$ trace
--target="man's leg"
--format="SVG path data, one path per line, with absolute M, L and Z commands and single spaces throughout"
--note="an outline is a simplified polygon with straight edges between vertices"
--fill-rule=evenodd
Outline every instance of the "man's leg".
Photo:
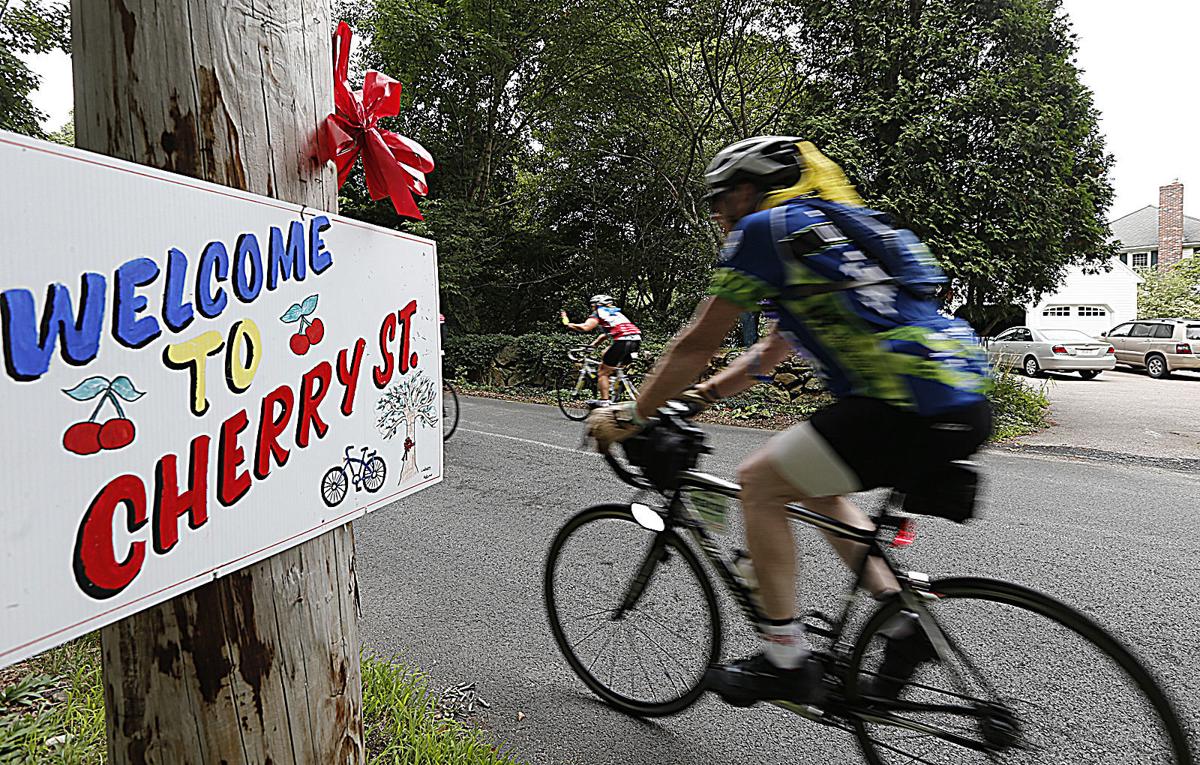
M 759 589 L 759 598 L 767 621 L 762 627 L 764 646 L 761 654 L 710 672 L 710 687 L 731 703 L 744 706 L 759 700 L 783 699 L 809 704 L 820 699 L 821 666 L 809 660 L 808 644 L 796 615 L 796 578 L 795 549 L 785 505 L 798 501 L 813 511 L 863 529 L 873 528 L 869 518 L 841 495 L 858 489 L 858 480 L 808 423 L 775 437 L 770 444 L 747 459 L 738 469 L 747 542 Z M 868 562 L 862 585 L 877 596 L 900 588 L 884 563 L 877 559 Z M 835 538 L 830 540 L 843 560 L 855 569 L 860 564 L 866 546 Z
M 597 376 L 597 381 L 599 396 L 601 400 L 610 400 L 610 377 L 616 368 L 605 363 L 601 363 L 598 369 Z
M 739 469 L 747 543 L 760 589 L 760 596 L 767 617 L 773 620 L 791 619 L 795 616 L 795 548 L 785 507 L 789 502 L 798 502 L 812 511 L 861 529 L 874 528 L 870 518 L 846 498 L 839 496 L 809 497 L 783 477 L 775 467 L 769 450 L 763 449 L 751 456 Z M 869 560 L 862 586 L 876 596 L 899 590 L 898 583 L 882 560 Z M 843 561 L 854 571 L 860 565 L 866 546 L 827 533 L 827 538 Z

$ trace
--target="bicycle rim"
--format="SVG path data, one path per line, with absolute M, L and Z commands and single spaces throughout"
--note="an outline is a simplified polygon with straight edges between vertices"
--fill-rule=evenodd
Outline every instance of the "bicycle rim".
M 599 505 L 577 514 L 559 531 L 551 547 L 544 575 L 544 594 L 549 620 L 556 642 L 573 671 L 597 696 L 618 710 L 635 716 L 658 716 L 677 713 L 691 705 L 702 694 L 704 673 L 719 657 L 721 637 L 720 615 L 713 586 L 692 549 L 672 531 L 658 532 L 668 554 L 648 579 L 637 603 L 621 619 L 614 618 L 657 535 L 636 523 L 628 505 Z
M 443 441 L 448 440 L 456 430 L 460 417 L 459 403 L 456 391 L 449 382 L 443 381 L 442 423 L 443 429 Z
M 967 578 L 940 581 L 931 586 L 938 597 L 925 605 L 946 635 L 951 649 L 949 659 L 922 665 L 898 698 L 903 703 L 971 708 L 973 702 L 992 702 L 999 710 L 991 716 L 877 707 L 889 724 L 858 719 L 854 724 L 862 752 L 871 765 L 1004 763 L 1036 765 L 1193 765 L 1190 749 L 1171 702 L 1148 671 L 1124 646 L 1091 620 L 1062 603 L 1030 589 L 992 580 Z M 862 681 L 878 671 L 884 642 L 877 632 L 901 607 L 894 601 L 874 613 L 856 642 L 847 679 L 847 698 L 856 699 Z M 904 727 L 911 724 L 926 725 L 979 744 L 990 743 L 990 751 L 977 751 L 939 737 Z
M 589 411 L 586 405 L 586 401 L 597 398 L 595 375 L 581 375 L 579 368 L 560 373 L 555 393 L 558 407 L 564 416 L 573 421 L 581 421 L 587 418 Z

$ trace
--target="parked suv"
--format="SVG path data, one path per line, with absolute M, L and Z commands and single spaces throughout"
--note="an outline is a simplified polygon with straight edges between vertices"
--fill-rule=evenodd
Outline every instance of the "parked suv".
M 1200 320 L 1163 318 L 1140 320 L 1120 325 L 1102 335 L 1116 350 L 1117 363 L 1139 368 L 1145 368 L 1150 377 L 1160 379 L 1169 376 L 1172 371 L 1184 369 L 1200 370 Z

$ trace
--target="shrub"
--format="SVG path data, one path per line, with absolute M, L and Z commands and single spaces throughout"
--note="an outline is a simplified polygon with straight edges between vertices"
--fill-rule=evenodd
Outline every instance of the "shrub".
M 1048 383 L 1044 382 L 1039 387 L 1033 387 L 1010 370 L 997 370 L 994 388 L 989 396 L 994 410 L 994 424 L 993 441 L 1004 441 L 1034 432 L 1048 426 L 1049 401 L 1045 391 Z

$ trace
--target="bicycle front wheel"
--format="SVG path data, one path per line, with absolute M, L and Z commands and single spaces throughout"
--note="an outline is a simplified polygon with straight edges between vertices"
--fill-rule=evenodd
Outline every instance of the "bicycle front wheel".
M 581 421 L 587 418 L 590 411 L 587 405 L 588 400 L 596 400 L 598 396 L 596 375 L 583 369 L 576 368 L 560 372 L 555 392 L 558 407 L 564 416 L 573 421 Z
M 544 574 L 544 596 L 553 635 L 569 665 L 589 689 L 611 706 L 628 714 L 647 717 L 674 714 L 687 708 L 702 694 L 704 672 L 720 658 L 721 622 L 715 592 L 694 551 L 672 531 L 653 532 L 636 522 L 629 505 L 610 504 L 592 507 L 571 518 L 553 540 Z
M 456 391 L 449 381 L 443 380 L 442 423 L 444 441 L 448 440 L 454 433 L 459 422 L 459 403 Z
M 1032 765 L 1191 765 L 1192 758 L 1186 737 L 1170 701 L 1144 666 L 1120 643 L 1092 620 L 1053 598 L 1024 587 L 987 579 L 965 578 L 935 582 L 930 589 L 937 597 L 925 603 L 928 613 L 946 636 L 950 654 L 937 662 L 922 665 L 894 703 L 877 702 L 871 712 L 856 719 L 855 728 L 863 754 L 872 765 L 899 765 L 903 763 L 1016 763 Z M 881 607 L 864 627 L 852 653 L 846 696 L 854 702 L 864 681 L 879 672 L 885 641 L 878 632 L 902 607 L 894 601 Z

